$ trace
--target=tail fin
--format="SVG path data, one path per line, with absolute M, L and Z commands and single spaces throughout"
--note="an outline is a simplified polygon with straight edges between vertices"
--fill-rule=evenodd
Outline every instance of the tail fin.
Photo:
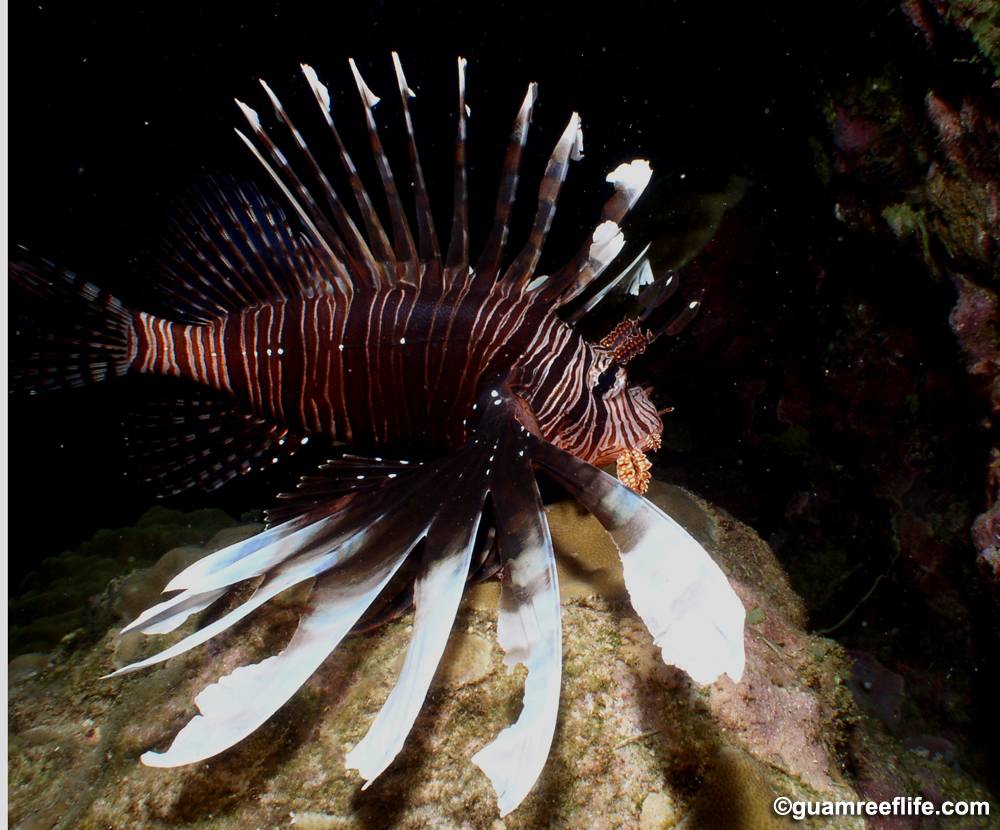
M 17 389 L 34 392 L 81 386 L 125 373 L 131 361 L 130 348 L 132 317 L 130 311 L 117 299 L 96 286 L 42 259 L 10 261 L 9 266 L 10 277 L 13 284 L 42 302 L 26 324 L 18 327 L 21 338 L 20 358 L 10 372 L 12 386 Z

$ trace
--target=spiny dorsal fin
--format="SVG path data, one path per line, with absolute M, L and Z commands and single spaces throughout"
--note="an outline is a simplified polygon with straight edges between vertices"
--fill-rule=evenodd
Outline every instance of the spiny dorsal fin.
M 515 121 L 503 164 L 493 227 L 476 266 L 476 279 L 482 280 L 489 285 L 496 281 L 508 236 L 510 216 L 515 199 L 519 178 L 521 161 L 531 119 L 532 110 L 538 94 L 538 85 L 531 82 Z
M 337 293 L 337 287 L 327 279 L 335 261 L 308 240 L 296 236 L 280 208 L 261 195 L 254 186 L 209 180 L 205 183 L 191 185 L 176 206 L 169 208 L 154 249 L 149 252 L 147 266 L 153 273 L 143 288 L 149 300 L 172 317 L 201 323 L 238 309 L 291 297 L 313 297 Z
M 416 283 L 416 251 L 412 235 L 392 172 L 377 130 L 372 110 L 379 98 L 373 94 L 362 78 L 353 59 L 349 59 L 349 63 L 355 79 L 364 108 L 370 143 L 386 196 L 392 224 L 396 260 L 403 266 L 405 278 L 412 283 Z
M 504 275 L 504 281 L 512 287 L 521 290 L 530 282 L 555 215 L 559 192 L 567 174 L 570 160 L 577 160 L 582 157 L 583 145 L 582 130 L 578 114 L 574 112 L 549 159 L 539 188 L 538 205 L 531 234 L 523 249 Z
M 434 265 L 439 273 L 441 265 L 440 260 L 441 256 L 432 216 L 429 199 L 416 145 L 414 132 L 408 99 L 416 96 L 407 84 L 398 54 L 394 51 L 392 55 L 400 92 L 407 134 L 412 179 L 415 193 L 420 258 L 422 262 Z

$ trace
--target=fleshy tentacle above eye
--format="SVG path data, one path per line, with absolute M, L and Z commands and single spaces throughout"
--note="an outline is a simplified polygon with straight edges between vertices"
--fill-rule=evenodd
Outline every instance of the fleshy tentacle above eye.
M 373 605 L 407 558 L 422 550 L 414 592 L 416 608 L 412 637 L 398 682 L 364 738 L 346 757 L 370 784 L 398 755 L 421 707 L 443 653 L 474 558 L 486 493 L 491 495 L 503 572 L 497 634 L 509 669 L 521 661 L 527 668 L 523 710 L 517 721 L 472 758 L 492 781 L 502 816 L 516 809 L 537 781 L 549 752 L 558 713 L 562 659 L 559 593 L 551 539 L 531 465 L 536 462 L 590 510 L 608 530 L 620 550 L 631 600 L 668 662 L 687 671 L 697 682 L 709 683 L 725 672 L 738 682 L 743 670 L 743 606 L 712 559 L 678 524 L 641 497 L 588 464 L 532 435 L 518 419 L 524 404 L 497 390 L 485 401 L 487 413 L 469 442 L 441 460 L 408 468 L 397 466 L 372 489 L 335 500 L 324 510 L 308 503 L 306 512 L 192 565 L 167 587 L 186 590 L 143 614 L 132 626 L 150 633 L 171 630 L 243 578 L 264 574 L 264 579 L 250 600 L 161 654 L 119 670 L 125 673 L 174 656 L 218 634 L 288 586 L 314 576 L 318 579 L 295 635 L 281 654 L 236 670 L 204 690 L 195 700 L 201 713 L 183 728 L 165 753 L 147 752 L 141 759 L 150 766 L 172 767 L 207 759 L 245 738 L 288 700 Z M 365 461 L 358 459 L 321 470 L 333 480 Z

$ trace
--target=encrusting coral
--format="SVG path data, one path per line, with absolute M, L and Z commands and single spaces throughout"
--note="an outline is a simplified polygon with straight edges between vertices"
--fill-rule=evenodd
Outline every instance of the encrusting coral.
M 161 559 L 167 552 L 190 546 L 204 555 L 200 547 L 223 529 L 235 527 L 239 522 L 218 509 L 202 509 L 187 513 L 158 506 L 145 511 L 134 527 L 99 530 L 75 550 L 42 560 L 36 570 L 26 576 L 19 590 L 9 601 L 10 624 L 9 648 L 12 654 L 44 653 L 56 647 L 63 638 L 93 626 L 103 609 L 91 605 L 90 598 L 103 592 L 110 581 L 158 562 L 161 571 L 170 565 L 171 559 Z M 149 605 L 166 583 L 155 585 L 145 575 L 123 586 L 123 593 L 140 592 L 133 599 L 121 598 L 124 603 L 134 602 L 141 610 Z M 172 557 L 183 557 L 185 553 L 177 552 Z

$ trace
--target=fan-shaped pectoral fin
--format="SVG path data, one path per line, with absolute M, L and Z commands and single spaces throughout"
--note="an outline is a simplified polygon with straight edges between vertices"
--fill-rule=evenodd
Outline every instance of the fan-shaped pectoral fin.
M 200 712 L 180 732 L 165 753 L 147 752 L 141 757 L 144 764 L 155 767 L 174 767 L 205 760 L 232 746 L 255 731 L 300 688 L 339 643 L 378 595 L 406 556 L 404 551 L 386 568 L 381 569 L 345 590 L 344 583 L 333 574 L 320 577 L 310 599 L 311 610 L 304 614 L 292 639 L 282 652 L 259 663 L 239 668 L 202 691 L 195 700 Z
M 437 493 L 421 493 L 417 477 L 399 482 L 395 499 L 387 495 L 348 527 L 324 527 L 324 520 L 316 523 L 315 535 L 296 551 L 284 556 L 278 568 L 267 577 L 257 594 L 271 593 L 266 589 L 282 582 L 292 584 L 311 575 L 318 577 L 292 640 L 280 654 L 253 665 L 241 667 L 201 692 L 195 700 L 201 713 L 184 727 L 166 753 L 146 753 L 142 759 L 149 766 L 172 767 L 200 761 L 227 749 L 254 731 L 282 706 L 321 664 L 372 605 L 419 541 L 425 536 L 440 505 Z M 229 615 L 234 622 L 245 606 L 241 606 Z M 276 544 L 285 544 L 290 537 L 278 539 Z
M 719 566 L 677 522 L 611 477 L 566 452 L 533 437 L 529 439 L 532 457 L 577 499 L 608 529 L 621 555 L 625 582 L 633 605 L 660 648 L 665 662 L 685 670 L 697 683 L 711 683 L 724 673 L 738 683 L 744 671 L 744 607 Z

